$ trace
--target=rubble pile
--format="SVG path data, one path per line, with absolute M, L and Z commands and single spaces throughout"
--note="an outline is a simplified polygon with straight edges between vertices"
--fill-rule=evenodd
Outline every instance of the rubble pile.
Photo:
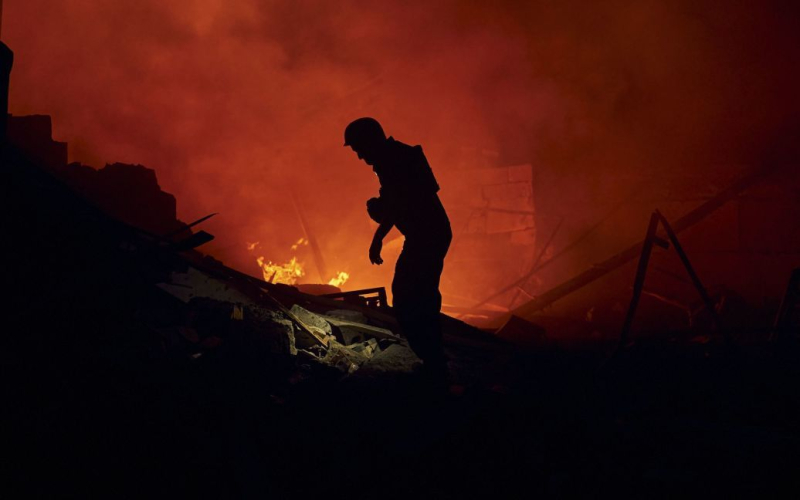
M 128 485 L 132 491 L 159 491 L 159 495 L 227 497 L 239 487 L 258 485 L 266 473 L 285 491 L 296 490 L 303 468 L 284 471 L 325 440 L 334 455 L 337 432 L 326 431 L 333 414 L 342 429 L 365 424 L 375 417 L 358 409 L 373 411 L 405 404 L 402 396 L 392 397 L 385 387 L 421 386 L 423 380 L 415 373 L 420 364 L 401 333 L 383 294 L 379 307 L 375 298 L 310 295 L 293 286 L 269 283 L 230 268 L 196 249 L 214 236 L 175 220 L 173 198 L 161 191 L 150 169 L 118 165 L 91 172 L 78 165 L 43 164 L 34 144 L 21 147 L 12 143 L 3 152 L 4 181 L 0 195 L 6 204 L 0 215 L 4 236 L 5 287 L 2 358 L 6 380 L 12 381 L 4 411 L 8 429 L 14 429 L 5 447 L 16 455 L 9 475 L 32 496 L 51 496 L 56 492 L 106 496 L 105 484 Z M 442 315 L 445 342 L 456 377 L 467 383 L 486 383 L 508 368 L 509 346 L 486 333 Z M 108 204 L 116 191 L 138 180 L 143 203 L 128 199 L 134 208 L 126 213 Z M 159 206 L 166 207 L 166 214 L 136 218 Z M 332 457 L 318 466 L 321 472 L 337 463 Z M 277 462 L 264 463 L 263 449 Z M 371 393 L 377 404 L 361 397 Z M 128 179 L 115 186 L 109 179 Z M 361 440 L 352 440 L 352 446 L 365 446 Z
M 195 345 L 189 354 L 197 359 L 207 350 L 217 348 L 231 332 L 247 331 L 260 340 L 261 348 L 272 354 L 292 356 L 299 356 L 302 361 L 334 368 L 345 375 L 352 375 L 363 366 L 368 366 L 370 372 L 396 372 L 411 373 L 420 362 L 401 335 L 392 331 L 398 328 L 390 316 L 374 311 L 347 309 L 348 303 L 333 304 L 329 301 L 284 288 L 282 293 L 275 290 L 275 286 L 252 278 L 245 278 L 248 286 L 238 288 L 234 281 L 216 277 L 189 264 L 186 273 L 171 273 L 169 282 L 157 283 L 157 287 L 186 304 L 190 311 L 190 319 L 186 325 L 162 331 L 165 336 L 183 337 Z M 265 299 L 263 294 L 280 295 L 281 300 Z M 316 311 L 312 312 L 300 305 L 297 300 Z
M 78 276 L 58 280 L 110 277 L 122 291 L 137 283 L 137 290 L 129 290 L 129 306 L 137 308 L 135 316 L 147 319 L 146 326 L 161 336 L 155 351 L 171 355 L 174 349 L 196 359 L 221 347 L 232 334 L 247 337 L 266 353 L 299 358 L 302 365 L 312 364 L 328 366 L 350 377 L 363 366 L 366 373 L 412 373 L 421 363 L 408 346 L 385 302 L 378 309 L 346 300 L 335 300 L 302 293 L 339 292 L 338 288 L 318 285 L 288 286 L 266 282 L 229 268 L 195 249 L 214 237 L 177 219 L 175 197 L 160 188 L 154 171 L 140 165 L 110 164 L 99 170 L 76 163 L 67 163 L 67 144 L 52 140 L 52 124 L 49 116 L 11 116 L 8 123 L 9 165 L 20 183 L 15 192 L 21 208 L 32 199 L 44 198 L 47 202 L 36 207 L 44 220 L 74 212 L 77 227 L 84 225 L 95 234 L 85 241 L 41 227 L 20 226 L 20 236 L 29 240 L 47 242 L 40 250 L 49 249 L 49 255 L 38 262 L 45 262 L 60 253 L 66 262 L 73 258 L 64 251 L 72 244 L 89 267 Z M 504 349 L 501 342 L 458 321 L 443 318 L 450 327 L 444 334 L 456 346 L 460 339 L 479 337 L 484 344 Z M 168 323 L 141 304 L 142 297 L 163 294 L 175 299 Z M 111 254 L 95 255 L 97 248 L 116 247 Z M 88 293 L 106 294 L 102 289 L 93 288 Z M 48 273 L 54 281 L 60 274 L 52 270 Z M 160 304 L 170 300 L 162 297 L 155 301 Z M 134 275 L 129 282 L 125 269 Z
M 154 341 L 145 349 L 149 356 L 185 355 L 194 361 L 221 349 L 234 338 L 245 339 L 252 349 L 269 357 L 284 356 L 298 366 L 326 366 L 345 376 L 414 372 L 421 363 L 409 347 L 386 303 L 383 289 L 368 289 L 384 298 L 378 308 L 374 300 L 355 301 L 335 293 L 331 298 L 303 293 L 306 288 L 269 283 L 230 268 L 195 249 L 214 237 L 177 220 L 175 198 L 160 189 L 154 171 L 138 165 L 111 164 L 100 170 L 74 163 L 66 164 L 66 145 L 52 140 L 50 117 L 11 117 L 5 167 L 12 180 L 7 200 L 21 213 L 31 212 L 35 218 L 19 218 L 7 212 L 9 237 L 30 242 L 35 248 L 14 249 L 18 275 L 11 282 L 21 284 L 20 301 L 39 302 L 43 287 L 60 296 L 39 308 L 50 318 L 78 315 L 72 324 L 80 330 L 82 320 L 93 321 L 96 309 L 103 309 L 102 316 L 116 328 L 138 324 L 149 333 L 136 341 Z M 459 321 L 443 316 L 445 338 L 457 359 L 470 350 L 508 350 L 504 343 Z M 30 321 L 23 313 L 22 322 Z
M 39 167 L 45 169 L 66 184 L 72 190 L 112 217 L 143 230 L 156 234 L 165 235 L 185 227 L 177 218 L 177 204 L 174 196 L 163 191 L 158 184 L 155 171 L 144 166 L 113 163 L 98 169 L 78 163 L 67 163 L 67 144 L 52 139 L 52 122 L 50 117 L 45 115 L 8 116 L 8 142 Z

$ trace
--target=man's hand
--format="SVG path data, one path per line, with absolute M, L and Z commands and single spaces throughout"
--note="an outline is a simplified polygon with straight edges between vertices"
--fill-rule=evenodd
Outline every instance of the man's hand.
M 383 259 L 381 258 L 382 242 L 381 240 L 376 238 L 377 239 L 373 239 L 372 243 L 369 249 L 369 258 L 371 263 L 374 264 L 380 265 L 383 263 Z

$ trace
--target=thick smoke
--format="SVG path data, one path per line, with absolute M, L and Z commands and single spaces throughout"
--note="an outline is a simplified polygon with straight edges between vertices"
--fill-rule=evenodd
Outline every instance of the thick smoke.
M 260 241 L 259 252 L 273 260 L 289 260 L 291 246 L 302 234 L 289 192 L 294 191 L 332 269 L 348 271 L 355 277 L 352 286 L 373 286 L 387 282 L 391 268 L 370 268 L 365 254 L 371 233 L 363 202 L 377 190 L 377 179 L 342 144 L 342 130 L 348 121 L 362 115 L 376 116 L 401 141 L 423 145 L 441 182 L 446 204 L 469 201 L 448 199 L 448 182 L 459 182 L 452 148 L 467 147 L 499 151 L 503 163 L 529 162 L 549 176 L 593 173 L 617 177 L 675 169 L 698 170 L 709 164 L 749 164 L 757 161 L 798 115 L 798 14 L 768 3 L 619 1 L 605 2 L 468 2 L 196 0 L 10 0 L 5 5 L 3 37 L 16 53 L 10 105 L 13 114 L 42 113 L 53 115 L 56 139 L 70 142 L 71 159 L 98 166 L 117 160 L 156 168 L 162 188 L 178 196 L 180 217 L 188 221 L 214 211 L 221 214 L 204 226 L 218 238 L 209 248 L 216 256 L 247 271 L 258 272 L 245 244 Z M 620 197 L 632 189 L 621 180 L 607 188 Z M 587 220 L 597 210 L 586 205 Z M 309 276 L 316 278 L 309 256 Z

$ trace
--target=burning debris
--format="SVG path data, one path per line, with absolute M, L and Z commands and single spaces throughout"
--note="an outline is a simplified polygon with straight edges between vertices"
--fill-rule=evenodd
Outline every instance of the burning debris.
M 205 333 L 202 338 L 214 338 L 210 345 L 214 348 L 218 347 L 232 331 L 247 329 L 253 338 L 258 338 L 263 349 L 271 354 L 296 356 L 301 355 L 305 361 L 335 368 L 344 374 L 353 374 L 365 363 L 391 346 L 395 346 L 389 366 L 381 366 L 380 358 L 370 364 L 370 370 L 381 372 L 401 371 L 411 373 L 415 365 L 419 363 L 403 337 L 392 331 L 397 329 L 391 318 L 362 308 L 348 309 L 348 303 L 317 298 L 303 294 L 288 287 L 275 288 L 272 281 L 261 281 L 225 269 L 227 277 L 214 270 L 195 264 L 188 264 L 186 272 L 172 272 L 168 280 L 156 286 L 191 307 L 195 316 L 205 310 L 216 311 L 214 321 L 208 317 L 202 322 Z M 186 328 L 195 328 L 190 325 L 177 329 L 173 335 L 185 336 Z M 198 351 L 190 353 L 197 357 L 203 353 L 198 343 Z M 398 364 L 396 359 L 406 359 L 404 363 Z M 210 329 L 209 325 L 217 325 L 216 330 Z M 406 353 L 398 357 L 400 351 Z
M 349 273 L 342 271 L 340 271 L 337 276 L 331 279 L 328 283 L 328 285 L 334 286 L 338 288 L 343 286 L 347 281 L 350 277 Z
M 260 255 L 256 261 L 263 275 L 264 281 L 271 283 L 278 283 L 290 285 L 297 285 L 306 274 L 305 266 L 295 255 L 287 262 L 283 264 L 278 264 Z M 338 288 L 344 285 L 350 277 L 348 272 L 340 271 L 325 284 Z M 291 246 L 291 250 L 296 251 L 299 247 L 309 246 L 309 240 L 304 237 Z M 259 246 L 259 242 L 247 243 L 247 249 L 252 252 Z
M 298 279 L 305 275 L 305 272 L 302 265 L 298 262 L 295 256 L 289 262 L 282 265 L 276 264 L 271 261 L 265 261 L 264 257 L 261 256 L 256 260 L 263 273 L 264 280 L 270 283 L 280 283 L 292 285 L 297 283 Z
M 246 291 L 239 290 L 236 285 L 190 265 L 185 273 L 172 273 L 168 282 L 157 284 L 158 287 L 188 305 L 192 311 L 190 324 L 173 329 L 172 337 L 182 336 L 195 344 L 195 348 L 189 354 L 196 359 L 204 352 L 204 348 L 217 349 L 233 331 L 248 331 L 250 337 L 257 339 L 262 349 L 271 354 L 301 356 L 306 361 L 334 368 L 345 374 L 352 374 L 368 361 L 390 347 L 396 346 L 388 366 L 382 366 L 379 359 L 370 363 L 370 370 L 385 372 L 396 371 L 411 372 L 418 361 L 404 339 L 389 329 L 371 323 L 369 318 L 357 310 L 331 308 L 331 303 L 319 304 L 312 301 L 306 305 L 322 312 L 318 315 L 295 303 L 288 310 L 277 302 L 271 307 L 266 306 Z M 406 363 L 397 364 L 399 351 Z M 384 324 L 373 318 L 372 323 Z M 335 307 L 347 307 L 345 303 Z

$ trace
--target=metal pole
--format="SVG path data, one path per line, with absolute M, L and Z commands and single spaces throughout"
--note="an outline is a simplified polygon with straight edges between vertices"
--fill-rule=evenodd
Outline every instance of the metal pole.
M 657 209 L 655 212 L 680 258 L 695 287 L 703 300 L 707 309 L 711 315 L 717 329 L 721 330 L 721 324 L 715 308 L 715 304 L 710 297 L 690 262 L 687 255 L 679 242 L 675 233 L 666 219 Z M 722 330 L 722 333 L 727 343 L 732 345 L 732 339 L 729 332 Z
M 651 255 L 659 220 L 657 212 L 653 212 L 649 222 L 645 239 L 643 244 L 633 288 L 633 293 L 622 330 L 619 343 L 620 347 L 624 347 L 628 340 L 629 333 L 642 291 L 649 261 Z
M 617 269 L 634 259 L 641 251 L 643 243 L 641 242 L 628 248 L 606 260 L 595 265 L 576 276 L 560 284 L 513 310 L 512 314 L 525 318 L 529 318 L 542 309 Z M 736 182 L 676 221 L 672 227 L 676 234 L 696 224 L 701 221 L 739 193 L 778 169 L 775 165 L 764 165 L 751 170 Z

